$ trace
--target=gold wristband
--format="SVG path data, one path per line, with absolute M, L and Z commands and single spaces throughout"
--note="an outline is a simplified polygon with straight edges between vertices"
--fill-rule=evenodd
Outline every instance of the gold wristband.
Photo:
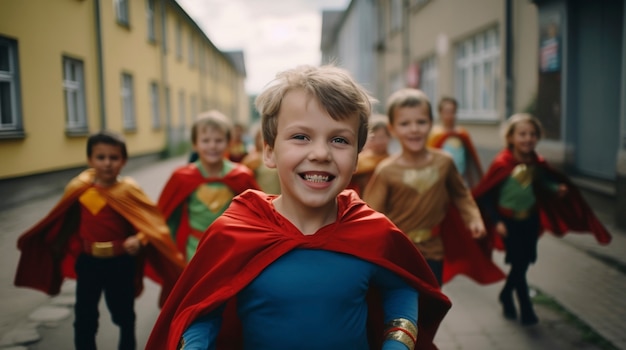
M 402 318 L 397 318 L 399 319 L 394 319 L 387 323 L 384 334 L 385 339 L 395 340 L 402 343 L 410 350 L 414 349 L 416 343 L 417 337 L 417 328 L 415 324 L 409 320 Z
M 403 318 L 396 318 L 398 319 L 394 319 L 387 323 L 387 324 L 384 329 L 389 329 L 395 327 L 403 328 L 404 329 L 408 331 L 409 331 L 409 333 L 415 337 L 417 337 L 418 331 L 417 326 L 411 321 L 407 319 Z

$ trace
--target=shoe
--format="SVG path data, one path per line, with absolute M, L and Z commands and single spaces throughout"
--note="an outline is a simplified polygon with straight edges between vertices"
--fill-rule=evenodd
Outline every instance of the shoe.
M 504 291 L 502 291 L 499 296 L 499 300 L 502 305 L 503 309 L 503 314 L 506 319 L 516 319 L 517 317 L 517 313 L 513 299 L 512 293 L 510 292 L 508 293 Z
M 539 322 L 538 318 L 532 308 L 528 310 L 522 310 L 521 315 L 521 319 L 520 321 L 522 325 L 527 326 L 534 325 L 538 323 Z

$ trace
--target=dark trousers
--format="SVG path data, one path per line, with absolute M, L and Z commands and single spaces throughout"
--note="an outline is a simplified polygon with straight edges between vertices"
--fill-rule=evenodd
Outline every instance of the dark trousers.
M 105 301 L 113 322 L 120 328 L 119 350 L 135 350 L 136 346 L 135 332 L 134 291 L 134 281 L 136 266 L 136 261 L 134 257 L 127 255 L 109 258 L 98 258 L 83 254 L 77 260 L 75 268 L 77 274 L 74 330 L 74 342 L 77 350 L 96 350 L 95 336 L 97 332 L 99 313 L 98 308 L 101 295 L 104 293 Z

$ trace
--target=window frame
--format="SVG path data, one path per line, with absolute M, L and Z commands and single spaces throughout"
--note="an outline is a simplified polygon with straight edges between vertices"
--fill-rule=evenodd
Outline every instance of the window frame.
M 21 79 L 19 67 L 19 49 L 17 41 L 6 37 L 0 36 L 0 47 L 6 47 L 6 60 L 7 70 L 0 70 L 0 83 L 8 83 L 8 96 L 9 104 L 8 113 L 9 123 L 4 123 L 2 96 L 0 94 L 0 139 L 17 138 L 23 138 L 25 135 L 23 128 L 23 120 L 21 94 Z
M 156 19 L 156 0 L 146 0 L 146 12 L 147 30 L 148 40 L 152 43 L 156 43 L 157 39 L 156 30 L 157 32 Z
M 459 102 L 458 119 L 469 121 L 486 121 L 490 122 L 498 120 L 500 61 L 500 38 L 497 26 L 493 27 L 461 41 L 455 45 L 455 69 L 454 73 L 455 81 L 455 95 Z
M 85 83 L 85 70 L 83 61 L 72 57 L 63 56 L 62 60 L 63 84 L 65 111 L 65 129 L 67 134 L 77 134 L 81 135 L 88 132 L 88 122 L 86 98 Z
M 120 93 L 121 97 L 122 117 L 123 129 L 126 131 L 135 131 L 137 128 L 137 123 L 135 105 L 134 82 L 133 76 L 129 73 L 123 72 L 121 75 L 121 89 Z
M 160 92 L 158 82 L 152 81 L 149 88 L 150 90 L 151 111 L 152 129 L 160 129 L 162 126 L 161 119 L 160 96 Z
M 126 27 L 130 27 L 130 4 L 129 0 L 114 0 L 115 8 L 116 19 L 117 23 L 121 25 Z

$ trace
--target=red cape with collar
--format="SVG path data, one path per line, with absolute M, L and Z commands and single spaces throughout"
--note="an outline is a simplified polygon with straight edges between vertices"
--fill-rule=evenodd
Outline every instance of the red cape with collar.
M 563 198 L 537 191 L 536 193 L 542 228 L 558 236 L 562 236 L 570 231 L 592 233 L 600 244 L 608 244 L 611 240 L 611 236 L 602 223 L 598 220 L 593 211 L 586 202 L 577 187 L 563 174 L 550 167 L 542 156 L 533 153 L 534 163 L 545 170 L 547 174 L 557 182 L 567 184 L 568 192 Z M 509 177 L 515 167 L 520 163 L 509 149 L 503 149 L 495 158 L 480 184 L 472 192 L 478 203 L 488 194 L 497 188 L 503 181 Z M 496 242 L 496 247 L 503 248 L 498 235 L 494 235 Z
M 164 187 L 158 200 L 157 205 L 167 220 L 178 207 L 201 185 L 207 183 L 222 183 L 229 187 L 235 195 L 237 195 L 248 189 L 260 189 L 251 170 L 242 164 L 234 163 L 234 168 L 223 177 L 204 178 L 200 171 L 193 162 L 175 170 Z M 188 237 L 191 230 L 187 216 L 186 210 L 183 210 L 183 216 L 174 235 L 178 247 L 181 252 L 185 252 L 185 248 Z
M 18 240 L 18 247 L 22 252 L 18 265 L 14 282 L 16 286 L 33 288 L 50 295 L 58 295 L 64 278 L 75 278 L 74 263 L 81 250 L 76 230 L 79 219 L 77 211 L 72 210 L 81 194 L 93 185 L 94 173 L 93 169 L 87 169 L 69 182 L 62 197 L 49 214 L 33 227 L 21 235 Z M 135 281 L 135 295 L 138 296 L 143 290 L 143 273 L 162 286 L 159 304 L 163 304 L 185 265 L 185 261 L 174 245 L 162 216 L 154 204 L 131 178 L 124 178 L 119 182 L 109 188 L 98 190 L 109 205 L 126 219 L 139 231 L 138 236 L 143 243 L 147 242 L 138 257 L 140 262 Z
M 418 341 L 416 347 L 420 349 L 436 349 L 432 341 L 439 325 L 451 305 L 447 297 L 440 292 L 437 282 L 422 256 L 404 234 L 383 215 L 370 209 L 353 191 L 344 191 L 338 197 L 338 218 L 336 222 L 321 228 L 315 235 L 303 235 L 287 220 L 275 212 L 271 203 L 276 196 L 256 191 L 247 191 L 234 199 L 225 213 L 215 221 L 199 244 L 198 250 L 181 277 L 159 316 L 145 349 L 175 349 L 185 329 L 197 318 L 208 313 L 220 305 L 229 302 L 225 312 L 217 349 L 236 349 L 241 347 L 241 331 L 236 315 L 234 305 L 236 294 L 252 281 L 259 273 L 285 253 L 298 248 L 321 249 L 349 254 L 386 268 L 396 273 L 419 291 Z M 370 324 L 376 337 L 375 343 L 382 344 L 383 325 L 381 316 Z M 373 302 L 370 314 L 382 315 L 380 302 Z
M 466 170 L 469 188 L 472 188 L 479 183 L 483 175 L 482 166 L 479 157 L 468 132 L 464 128 L 456 127 L 454 131 L 446 131 L 442 126 L 435 126 L 430 133 L 427 146 L 441 149 L 448 138 L 454 136 L 459 138 L 462 142 L 469 155 Z

